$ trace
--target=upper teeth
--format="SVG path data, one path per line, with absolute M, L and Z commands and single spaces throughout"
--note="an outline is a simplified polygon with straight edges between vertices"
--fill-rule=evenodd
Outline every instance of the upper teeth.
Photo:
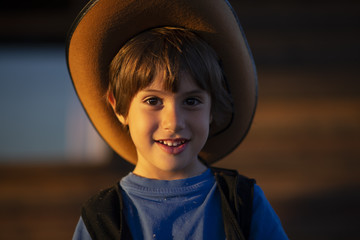
M 173 141 L 165 140 L 160 140 L 159 143 L 172 147 L 175 147 L 185 143 L 185 140 L 177 140 Z

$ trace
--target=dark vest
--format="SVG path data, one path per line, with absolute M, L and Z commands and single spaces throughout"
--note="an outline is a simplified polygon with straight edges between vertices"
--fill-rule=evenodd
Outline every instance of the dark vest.
M 255 180 L 244 177 L 234 170 L 229 170 L 210 167 L 218 184 L 219 190 L 221 197 L 221 206 L 224 224 L 225 232 L 227 240 L 247 240 L 249 235 L 252 211 L 253 191 Z M 119 239 L 132 240 L 130 231 L 125 219 L 123 211 L 122 191 L 120 185 L 117 184 L 112 187 L 98 193 L 85 203 L 82 209 L 82 218 L 93 240 Z

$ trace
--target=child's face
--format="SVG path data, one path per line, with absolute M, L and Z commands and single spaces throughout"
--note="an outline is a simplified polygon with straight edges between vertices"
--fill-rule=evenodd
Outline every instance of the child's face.
M 134 173 L 144 177 L 167 180 L 184 178 L 194 176 L 200 174 L 205 168 L 198 159 L 198 154 L 206 143 L 209 131 L 209 127 L 211 120 L 211 99 L 209 94 L 205 91 L 199 88 L 188 74 L 182 74 L 179 80 L 178 92 L 174 93 L 163 89 L 163 82 L 162 75 L 157 75 L 152 84 L 137 93 L 131 102 L 127 117 L 118 116 L 122 123 L 128 125 L 132 139 L 137 149 L 138 161 Z

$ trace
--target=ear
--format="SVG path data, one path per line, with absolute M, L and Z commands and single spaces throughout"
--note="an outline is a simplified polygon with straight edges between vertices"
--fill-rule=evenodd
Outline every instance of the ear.
M 110 91 L 108 91 L 107 95 L 107 99 L 109 103 L 112 107 L 114 110 L 115 108 L 116 102 L 112 92 Z
M 121 115 L 117 113 L 116 112 L 115 108 L 116 104 L 116 101 L 114 97 L 112 92 L 108 92 L 107 97 L 108 97 L 108 101 L 112 108 L 115 114 L 118 119 L 124 126 L 128 125 L 128 123 L 127 118 L 122 115 Z

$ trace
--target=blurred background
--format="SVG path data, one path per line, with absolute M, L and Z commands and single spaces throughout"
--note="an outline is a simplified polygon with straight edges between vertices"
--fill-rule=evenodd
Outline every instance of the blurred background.
M 243 174 L 256 179 L 280 217 L 286 231 L 291 239 L 355 239 L 360 225 L 360 48 L 360 3 L 353 1 L 295 1 L 279 2 L 230 0 L 237 10 L 255 59 L 259 78 L 259 102 L 253 125 L 248 136 L 238 149 L 215 166 L 234 168 Z M 90 196 L 99 190 L 114 184 L 122 175 L 131 170 L 132 166 L 113 153 L 92 128 L 77 99 L 66 68 L 65 45 L 67 32 L 76 16 L 87 1 L 83 0 L 20 0 L 0 2 L 0 239 L 70 239 L 80 214 L 81 204 Z

